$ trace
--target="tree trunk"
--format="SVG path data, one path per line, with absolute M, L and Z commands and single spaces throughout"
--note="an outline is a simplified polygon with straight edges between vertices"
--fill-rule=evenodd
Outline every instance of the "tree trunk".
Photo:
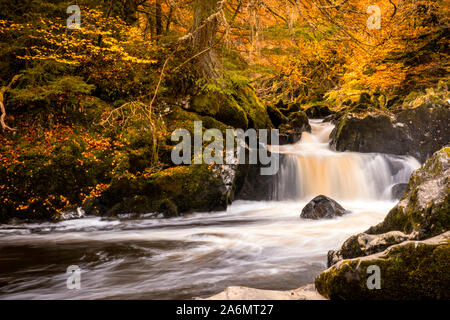
M 199 70 L 203 76 L 212 79 L 217 79 L 221 74 L 220 70 L 221 66 L 214 48 L 217 44 L 216 34 L 218 30 L 220 5 L 223 2 L 219 0 L 196 0 L 194 6 L 194 18 L 191 45 L 196 55 L 199 54 L 198 61 Z
M 161 36 L 163 31 L 162 16 L 162 9 L 160 0 L 156 0 L 155 5 L 155 18 L 156 36 L 156 40 L 158 43 Z

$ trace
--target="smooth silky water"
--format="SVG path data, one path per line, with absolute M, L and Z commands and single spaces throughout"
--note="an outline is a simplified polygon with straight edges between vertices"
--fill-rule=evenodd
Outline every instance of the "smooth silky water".
M 390 194 L 391 187 L 397 183 L 407 182 L 412 171 L 420 166 L 414 158 L 378 154 L 342 153 L 330 151 L 328 141 L 333 125 L 311 119 L 312 133 L 304 133 L 299 143 L 280 147 L 281 165 L 276 181 L 274 202 L 234 202 L 226 212 L 196 213 L 183 218 L 103 221 L 96 216 L 50 224 L 0 225 L 0 299 L 186 299 L 213 295 L 232 285 L 247 286 L 264 289 L 290 290 L 312 282 L 315 276 L 326 267 L 326 252 L 338 248 L 350 235 L 363 231 L 382 220 L 395 203 Z M 328 220 L 310 221 L 298 218 L 307 201 L 320 194 L 330 196 L 352 212 L 342 217 Z M 66 286 L 66 268 L 72 264 L 82 268 L 80 290 L 69 290 Z

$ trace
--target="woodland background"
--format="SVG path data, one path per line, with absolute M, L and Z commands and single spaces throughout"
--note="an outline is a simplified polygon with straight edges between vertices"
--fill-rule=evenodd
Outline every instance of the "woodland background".
M 279 128 L 282 133 L 304 124 L 305 117 L 321 116 L 321 109 L 336 114 L 353 113 L 362 117 L 368 113 L 385 114 L 416 107 L 423 103 L 448 99 L 448 21 L 450 5 L 445 1 L 399 0 L 316 0 L 312 1 L 298 0 L 104 0 L 58 1 L 28 0 L 6 1 L 0 2 L 0 100 L 1 104 L 0 163 L 0 219 L 58 219 L 60 213 L 82 206 L 91 213 L 160 211 L 169 216 L 196 209 L 215 209 L 217 202 L 231 201 L 213 191 L 218 182 L 208 166 L 173 167 L 169 157 L 174 144 L 169 138 L 176 127 L 192 130 L 193 121 L 202 120 L 205 128 Z M 74 4 L 81 7 L 81 29 L 69 30 L 66 25 L 67 7 Z M 381 29 L 369 29 L 367 8 L 375 3 L 381 9 Z

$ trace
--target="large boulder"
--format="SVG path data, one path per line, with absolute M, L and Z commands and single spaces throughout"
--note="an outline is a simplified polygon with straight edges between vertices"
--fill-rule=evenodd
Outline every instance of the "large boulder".
M 361 300 L 391 300 L 450 299 L 450 293 L 448 289 L 450 284 L 450 269 L 448 265 L 450 254 L 450 231 L 435 237 L 421 241 L 406 241 L 390 247 L 382 252 L 354 259 L 341 261 L 319 275 L 315 280 L 315 285 L 319 293 L 330 299 Z M 373 273 L 371 266 L 379 267 L 381 284 L 380 289 L 369 289 L 367 282 L 372 280 L 369 278 Z
M 337 216 L 341 216 L 348 212 L 346 209 L 345 209 L 338 203 L 332 199 L 327 197 L 323 195 L 319 195 L 309 202 L 303 209 L 300 217 L 306 219 L 315 219 L 313 220 L 322 219 L 329 219 Z
M 268 114 L 266 108 L 258 98 L 253 88 L 249 86 L 242 86 L 234 89 L 235 94 L 231 95 L 216 92 L 214 93 L 208 92 L 197 95 L 190 99 L 190 102 L 186 104 L 186 109 L 194 112 L 200 115 L 206 116 L 210 116 L 224 124 L 243 129 L 252 128 L 268 128 L 272 125 Z
M 450 127 L 448 124 L 450 117 L 450 109 L 447 102 L 433 103 L 424 104 L 416 108 L 409 108 L 389 115 L 380 113 L 374 114 L 369 113 L 362 116 L 356 114 L 350 113 L 344 116 L 338 121 L 335 129 L 331 135 L 331 147 L 338 151 L 375 152 L 402 155 L 410 155 L 418 159 L 423 162 L 435 152 L 450 142 Z
M 407 132 L 404 126 L 400 125 L 395 125 L 395 122 L 387 115 L 382 114 L 374 115 L 370 114 L 361 118 L 355 115 L 350 115 L 344 116 L 340 122 L 339 121 L 331 134 L 331 147 L 338 151 L 353 151 L 366 153 L 375 152 L 393 154 L 407 154 L 410 142 Z

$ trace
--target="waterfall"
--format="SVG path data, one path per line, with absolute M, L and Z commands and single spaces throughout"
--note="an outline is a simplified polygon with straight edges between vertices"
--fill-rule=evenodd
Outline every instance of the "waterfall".
M 329 136 L 334 128 L 333 124 L 319 120 L 310 120 L 312 133 L 303 132 L 300 142 L 293 145 L 280 146 L 281 163 L 274 190 L 274 199 L 281 200 L 306 200 L 322 194 L 338 200 L 388 200 L 392 198 L 390 191 L 393 185 L 400 183 L 407 183 L 412 172 L 420 167 L 420 163 L 414 158 L 407 156 L 398 156 L 375 153 L 337 152 L 331 150 L 329 146 Z

